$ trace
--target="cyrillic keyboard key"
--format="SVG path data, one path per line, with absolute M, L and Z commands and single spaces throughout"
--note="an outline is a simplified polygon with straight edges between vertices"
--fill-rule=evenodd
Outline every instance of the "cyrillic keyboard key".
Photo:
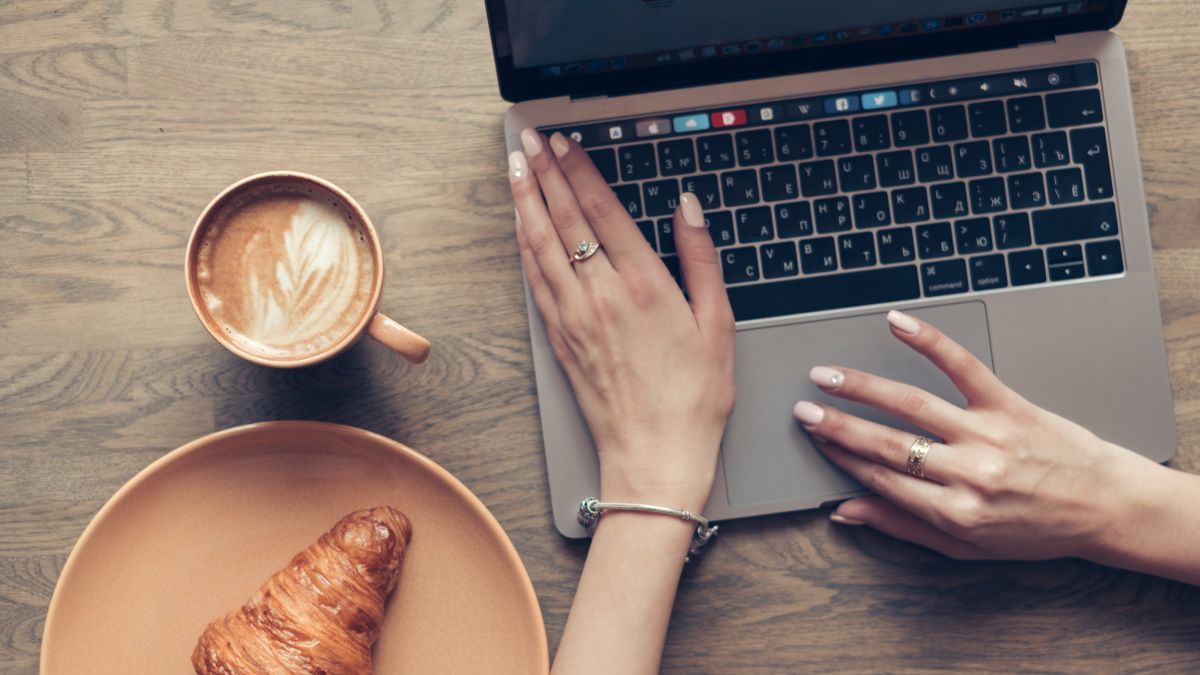
M 969 118 L 972 136 L 979 138 L 1000 135 L 1006 133 L 1007 129 L 1004 104 L 999 100 L 974 103 L 969 106 Z
M 618 153 L 620 173 L 622 179 L 626 181 L 633 181 L 656 177 L 657 173 L 654 146 L 650 144 L 643 144 L 639 145 L 626 146 L 619 149 Z
M 1087 269 L 1089 276 L 1101 276 L 1119 274 L 1124 271 L 1120 242 L 1120 240 L 1112 240 L 1090 243 L 1086 245 Z
M 1070 136 L 1074 161 L 1083 166 L 1086 180 L 1088 198 L 1093 200 L 1108 199 L 1113 196 L 1113 185 L 1105 130 L 1102 126 L 1072 130 Z
M 797 177 L 795 168 L 791 163 L 782 165 L 766 167 L 759 169 L 762 196 L 765 201 L 793 200 L 799 198 L 799 189 L 797 185 Z
M 916 151 L 917 166 L 920 182 L 934 182 L 954 179 L 954 168 L 950 146 L 933 146 Z
M 1042 251 L 1038 249 L 1016 251 L 1008 254 L 1011 280 L 1014 286 L 1021 286 L 1042 283 L 1046 281 L 1046 270 Z
M 690 192 L 696 196 L 704 210 L 716 209 L 721 207 L 720 193 L 717 176 L 710 174 L 701 174 L 686 177 L 681 179 L 682 191 Z
M 841 262 L 841 268 L 846 269 L 853 269 L 873 266 L 877 263 L 873 235 L 868 232 L 852 234 L 843 235 L 838 238 L 838 246 Z
M 799 266 L 797 260 L 796 245 L 792 242 L 782 242 L 762 246 L 760 251 L 763 277 L 767 279 L 772 279 L 799 275 Z
M 1055 204 L 1073 203 L 1083 201 L 1085 197 L 1084 193 L 1083 176 L 1080 169 L 1074 167 L 1047 172 L 1047 191 L 1050 203 Z
M 811 208 L 808 202 L 792 202 L 775 205 L 774 210 L 777 233 L 780 238 L 797 238 L 811 235 L 814 233 Z
M 970 259 L 968 265 L 970 272 L 973 291 L 979 291 L 990 290 L 1007 287 L 1008 283 L 1005 263 L 1003 254 L 995 254 L 991 255 L 981 256 Z
M 903 265 L 850 273 L 789 280 L 727 289 L 735 317 L 738 321 L 823 311 L 916 299 L 921 296 L 915 265 Z
M 966 187 L 963 182 L 953 182 L 934 185 L 929 187 L 930 200 L 934 219 L 943 219 L 963 217 L 969 214 Z
M 917 227 L 916 234 L 916 241 L 919 254 L 921 259 L 926 259 L 946 257 L 954 254 L 954 248 L 950 223 L 934 223 Z
M 1015 209 L 1036 208 L 1044 205 L 1046 198 L 1042 174 L 1037 172 L 1030 172 L 1021 174 L 1011 175 L 1007 179 L 1011 207 Z
M 776 155 L 780 161 L 794 161 L 808 159 L 814 156 L 810 128 L 808 124 L 801 124 L 775 128 L 775 143 Z
M 930 216 L 927 193 L 925 187 L 920 186 L 909 188 L 899 189 L 892 191 L 892 209 L 894 222 L 901 224 L 917 222 L 928 220 Z
M 839 175 L 839 179 L 842 192 L 852 192 L 876 189 L 876 179 L 874 167 L 874 161 L 871 155 L 857 155 L 836 160 Z
M 884 115 L 874 115 L 856 118 L 852 121 L 855 149 L 859 152 L 866 152 L 885 149 L 891 146 L 888 126 L 888 118 Z
M 852 225 L 849 202 L 846 197 L 835 197 L 833 198 L 821 199 L 813 201 L 813 206 L 817 231 L 822 234 L 847 231 L 851 229 Z
M 641 201 L 641 193 L 639 185 L 635 184 L 627 184 L 613 187 L 614 192 L 621 203 L 625 208 L 631 218 L 635 220 L 641 219 L 643 215 Z
M 1035 165 L 1038 168 L 1048 168 L 1068 165 L 1069 161 L 1067 136 L 1065 132 L 1059 131 L 1033 135 L 1033 149 Z
M 961 178 L 968 178 L 982 176 L 992 173 L 992 163 L 988 141 L 975 141 L 966 143 L 961 143 L 954 146 L 957 176 Z
M 694 145 L 691 137 L 660 142 L 657 146 L 660 174 L 664 176 L 672 176 L 691 173 L 697 170 Z
M 1030 96 L 1011 99 L 1007 102 L 1010 129 L 1013 133 L 1039 131 L 1045 127 L 1045 117 L 1041 97 L 1037 96 Z
M 725 206 L 742 206 L 757 203 L 760 199 L 758 189 L 756 171 L 752 169 L 722 173 L 721 179 L 723 202 Z
M 665 180 L 648 182 L 643 184 L 644 202 L 644 209 L 645 215 L 653 217 L 658 216 L 670 215 L 674 213 L 679 204 L 679 184 L 674 178 Z
M 814 141 L 818 157 L 827 157 L 845 154 L 851 151 L 851 137 L 848 122 L 842 119 L 813 124 Z
M 736 238 L 732 214 L 726 211 L 705 212 L 705 220 L 710 234 L 716 247 L 720 248 L 736 243 Z
M 957 221 L 954 226 L 958 252 L 962 254 L 971 254 L 989 251 L 993 248 L 990 221 L 985 217 Z
M 1104 118 L 1099 91 L 1094 89 L 1048 94 L 1046 100 L 1047 116 L 1051 128 L 1058 128 L 1102 123 Z
M 924 110 L 894 112 L 891 117 L 892 127 L 892 133 L 896 147 L 910 147 L 927 144 L 930 140 L 928 120 Z
M 1036 241 L 1040 245 L 1113 236 L 1118 233 L 1117 216 L 1114 204 L 1110 203 L 1092 203 L 1076 206 L 1042 210 L 1033 212 L 1033 226 Z
M 725 284 L 733 284 L 757 280 L 759 277 L 758 256 L 756 248 L 752 247 L 724 249 L 720 254 Z
M 755 243 L 774 239 L 770 207 L 762 206 L 738 210 L 735 215 L 735 219 L 739 243 Z
M 739 132 L 735 138 L 736 149 L 739 166 L 751 166 L 770 163 L 774 161 L 773 145 L 770 130 L 766 129 Z
M 587 153 L 605 181 L 611 185 L 618 181 L 618 176 L 615 151 L 610 148 L 602 148 L 604 149 L 589 150 Z
M 968 281 L 965 261 L 958 259 L 942 261 L 922 263 L 920 267 L 925 297 L 936 297 L 966 292 L 970 289 Z
M 902 227 L 878 231 L 878 242 L 879 258 L 883 264 L 892 264 L 900 262 L 908 262 L 914 260 L 915 252 L 912 228 Z
M 833 160 L 820 160 L 812 162 L 802 163 L 798 167 L 802 194 L 807 197 L 828 195 L 837 193 L 836 171 Z
M 802 268 L 805 274 L 813 274 L 837 270 L 836 250 L 833 237 L 819 237 L 802 240 L 799 245 Z
M 1030 223 L 1028 215 L 1024 213 L 993 216 L 993 224 L 994 240 L 998 248 L 1003 250 L 1026 247 L 1032 244 Z
M 733 167 L 735 163 L 732 137 L 728 134 L 716 134 L 718 135 L 704 136 L 696 139 L 697 156 L 701 170 L 708 171 L 725 169 Z
M 970 181 L 969 188 L 972 210 L 976 214 L 989 214 L 1003 211 L 1008 209 L 1005 193 L 1004 179 L 997 177 Z
M 965 108 L 960 105 L 932 108 L 929 112 L 932 138 L 936 142 L 944 142 L 960 140 L 967 138 L 968 131 Z
M 913 184 L 916 179 L 916 172 L 914 166 L 912 153 L 909 149 L 878 154 L 876 158 L 877 162 L 879 183 L 881 187 L 887 188 Z
M 888 196 L 886 192 L 873 192 L 856 195 L 851 199 L 854 213 L 854 221 L 857 228 L 869 228 L 885 226 L 891 224 Z
M 997 171 L 1001 173 L 1010 173 L 1016 171 L 1029 171 L 1032 167 L 1030 147 L 1027 139 L 1023 136 L 995 139 L 993 143 L 994 164 Z

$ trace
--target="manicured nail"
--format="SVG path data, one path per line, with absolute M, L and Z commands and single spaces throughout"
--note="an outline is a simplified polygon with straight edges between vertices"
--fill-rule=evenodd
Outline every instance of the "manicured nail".
M 823 420 L 825 413 L 822 407 L 807 401 L 800 401 L 795 406 L 793 411 L 796 418 L 804 425 L 810 427 L 818 425 Z
M 865 525 L 866 522 L 845 517 L 835 512 L 830 515 L 829 517 L 832 522 L 847 526 L 860 526 Z
M 540 136 L 533 128 L 527 128 L 521 132 L 520 139 L 525 152 L 527 156 L 534 156 L 541 152 L 543 148 L 543 144 Z
M 911 335 L 916 335 L 919 330 L 919 324 L 913 318 L 908 315 L 892 309 L 887 315 L 887 319 L 890 324 L 902 332 Z
M 689 192 L 685 192 L 680 197 L 680 206 L 684 222 L 688 225 L 697 228 L 701 228 L 706 226 L 704 216 L 698 200 L 695 195 Z
M 509 162 L 510 178 L 513 180 L 520 180 L 527 176 L 529 172 L 529 168 L 527 159 L 524 153 L 520 151 L 515 151 L 509 154 Z
M 835 389 L 841 386 L 845 382 L 845 377 L 843 373 L 835 369 L 823 366 L 818 366 L 811 369 L 809 376 L 812 382 L 820 387 L 828 389 Z
M 566 155 L 570 148 L 568 141 L 560 132 L 555 132 L 550 138 L 550 145 L 555 155 L 560 158 Z

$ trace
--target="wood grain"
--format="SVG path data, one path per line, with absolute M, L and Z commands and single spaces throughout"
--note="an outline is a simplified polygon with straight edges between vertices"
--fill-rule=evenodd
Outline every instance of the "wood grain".
M 560 539 L 551 525 L 524 306 L 503 161 L 501 114 L 480 1 L 344 0 L 329 3 L 37 0 L 0 2 L 0 672 L 35 672 L 46 607 L 67 554 L 92 515 L 129 477 L 172 448 L 212 430 L 264 419 L 313 418 L 359 425 L 419 448 L 465 481 L 495 513 L 524 557 L 541 600 L 552 649 L 558 641 L 587 545 Z M 777 672 L 884 671 L 1195 672 L 1200 670 L 1200 592 L 1191 587 L 1069 560 L 1034 564 L 955 563 L 871 532 L 834 527 L 818 512 L 727 523 L 721 544 L 684 579 L 666 651 L 664 672 Z M 270 371 L 239 361 L 210 341 L 188 306 L 181 270 L 184 243 L 199 209 L 221 188 L 246 174 L 279 167 L 309 171 L 341 184 L 365 206 L 381 232 L 389 269 L 382 308 L 435 342 L 429 363 L 413 368 L 375 344 L 361 343 L 332 363 L 299 372 Z M 1119 31 L 1129 52 L 1181 444 L 1175 466 L 1200 473 L 1200 194 L 1200 94 L 1195 85 L 1200 7 L 1186 0 L 1134 0 Z

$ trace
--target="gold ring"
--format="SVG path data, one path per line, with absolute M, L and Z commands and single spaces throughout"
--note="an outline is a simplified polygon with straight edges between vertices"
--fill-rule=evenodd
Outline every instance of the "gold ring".
M 591 242 L 584 240 L 579 241 L 571 258 L 572 262 L 576 263 L 584 261 L 595 255 L 600 249 L 600 244 L 597 242 Z
M 933 440 L 918 435 L 910 447 L 907 462 L 907 473 L 918 478 L 925 478 L 925 464 L 927 456 L 933 444 Z

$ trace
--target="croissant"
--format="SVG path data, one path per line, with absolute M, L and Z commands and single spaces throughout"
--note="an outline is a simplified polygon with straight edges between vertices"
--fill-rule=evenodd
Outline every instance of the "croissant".
M 192 663 L 198 675 L 252 675 L 265 674 L 312 675 L 371 674 L 371 648 L 378 637 L 386 599 L 398 581 L 401 564 L 412 532 L 408 518 L 394 507 L 386 506 L 352 512 L 291 560 L 287 567 L 274 574 L 243 606 L 208 624 L 192 654 Z

